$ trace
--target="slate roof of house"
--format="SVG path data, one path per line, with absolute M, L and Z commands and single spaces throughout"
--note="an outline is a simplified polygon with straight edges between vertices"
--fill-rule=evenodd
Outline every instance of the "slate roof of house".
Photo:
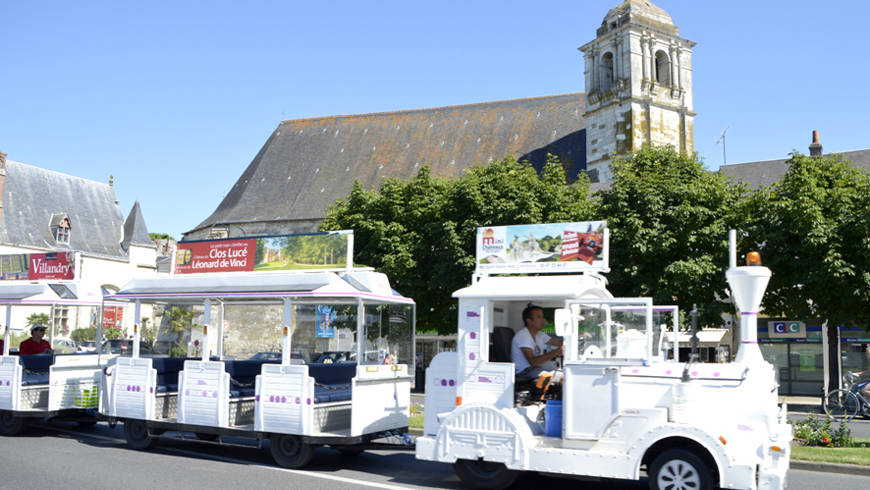
M 48 250 L 73 250 L 103 256 L 126 259 L 127 255 L 120 245 L 120 231 L 123 224 L 123 219 L 115 200 L 114 189 L 109 185 L 36 167 L 13 161 L 7 160 L 2 199 L 2 218 L 0 222 L 0 244 Z M 57 245 L 50 226 L 53 216 L 66 212 L 70 220 L 71 228 L 69 245 Z
M 134 245 L 157 248 L 156 244 L 150 238 L 141 209 L 139 201 L 137 199 L 124 224 L 124 236 L 122 242 L 123 249 L 127 250 L 131 244 Z
M 735 180 L 743 182 L 752 189 L 769 186 L 779 181 L 785 174 L 788 168 L 786 163 L 788 159 L 777 159 L 764 161 L 750 162 L 720 166 L 719 172 Z M 870 171 L 870 149 L 864 149 L 837 153 L 857 167 Z
M 338 199 L 346 197 L 354 180 L 359 180 L 369 189 L 378 188 L 384 177 L 413 178 L 423 164 L 430 166 L 434 175 L 455 176 L 472 165 L 500 159 L 510 154 L 520 159 L 527 159 L 540 169 L 545 162 L 547 153 L 558 155 L 571 179 L 585 169 L 585 126 L 583 118 L 585 99 L 582 93 L 383 113 L 323 117 L 282 121 L 215 211 L 192 231 L 223 223 L 323 219 L 328 207 Z

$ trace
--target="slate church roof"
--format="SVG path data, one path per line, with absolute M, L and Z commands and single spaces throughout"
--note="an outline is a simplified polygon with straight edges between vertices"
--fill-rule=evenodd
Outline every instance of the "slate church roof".
M 123 249 L 128 251 L 130 244 L 144 247 L 157 248 L 155 242 L 150 238 L 139 201 L 137 200 L 124 223 L 123 232 L 123 239 L 121 243 Z
M 106 257 L 126 259 L 127 255 L 120 245 L 121 238 L 120 234 L 124 221 L 116 202 L 113 188 L 109 185 L 36 167 L 13 161 L 6 160 L 2 197 L 2 217 L 0 221 L 0 244 L 45 250 L 73 250 Z M 71 224 L 69 245 L 57 244 L 51 230 L 52 219 L 64 213 L 68 216 Z
M 395 112 L 323 117 L 282 121 L 214 212 L 190 232 L 219 224 L 267 221 L 322 220 L 331 204 L 348 195 L 354 180 L 360 180 L 367 189 L 377 189 L 385 176 L 412 179 L 423 165 L 431 166 L 434 175 L 454 176 L 474 164 L 491 162 L 512 154 L 519 159 L 527 159 L 537 168 L 543 167 L 548 152 L 558 156 L 572 181 L 585 167 L 585 126 L 583 118 L 585 99 L 582 93 Z
M 772 160 L 726 165 L 720 167 L 719 172 L 737 181 L 741 181 L 753 189 L 770 186 L 780 180 L 785 174 L 788 168 L 787 159 Z M 870 172 L 870 149 L 865 149 L 838 153 L 843 159 L 851 162 L 854 166 Z

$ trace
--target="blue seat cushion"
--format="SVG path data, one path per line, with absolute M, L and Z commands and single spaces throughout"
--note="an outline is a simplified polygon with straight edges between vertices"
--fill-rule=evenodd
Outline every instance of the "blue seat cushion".
M 351 381 L 356 373 L 356 363 L 336 363 L 328 364 L 317 363 L 308 365 L 309 375 L 315 379 L 315 403 L 322 403 L 342 401 L 347 401 L 351 400 L 352 394 Z
M 225 370 L 230 376 L 230 398 L 247 397 L 251 397 L 255 396 L 255 382 L 256 378 L 261 372 L 263 363 L 276 364 L 280 363 L 280 360 L 227 360 L 225 363 Z
M 22 386 L 46 385 L 49 384 L 49 373 L 22 373 Z

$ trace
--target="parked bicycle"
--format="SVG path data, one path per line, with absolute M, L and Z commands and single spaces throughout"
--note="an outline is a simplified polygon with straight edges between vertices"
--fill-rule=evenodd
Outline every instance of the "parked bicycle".
M 858 374 L 853 372 L 848 372 L 843 378 L 849 388 L 832 390 L 826 396 L 824 402 L 824 410 L 830 416 L 838 418 L 842 417 L 846 421 L 850 420 L 859 414 L 866 418 L 870 418 L 870 402 L 860 390 L 869 380 L 862 380 Z

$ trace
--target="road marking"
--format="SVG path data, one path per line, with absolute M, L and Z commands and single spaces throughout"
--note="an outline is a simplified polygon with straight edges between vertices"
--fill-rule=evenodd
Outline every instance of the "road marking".
M 265 469 L 318 478 L 362 486 L 394 490 L 398 489 L 405 490 L 416 487 L 412 487 L 367 481 L 309 471 L 292 469 L 263 465 L 255 462 L 239 459 L 213 455 L 194 451 L 163 446 L 159 446 L 160 450 L 198 458 L 203 458 L 238 464 L 243 464 L 251 466 L 257 466 Z M 44 428 L 64 433 L 95 439 L 118 442 L 125 442 L 124 438 L 111 437 L 77 431 L 54 426 L 46 425 Z
M 195 451 L 174 448 L 162 447 L 160 448 L 168 452 L 173 452 L 199 458 L 204 458 L 239 464 L 254 465 L 265 469 L 318 478 L 369 487 L 388 489 L 397 489 L 406 490 L 416 487 L 409 487 L 361 480 L 309 471 L 292 469 L 263 465 L 254 462 L 233 458 L 200 453 Z

